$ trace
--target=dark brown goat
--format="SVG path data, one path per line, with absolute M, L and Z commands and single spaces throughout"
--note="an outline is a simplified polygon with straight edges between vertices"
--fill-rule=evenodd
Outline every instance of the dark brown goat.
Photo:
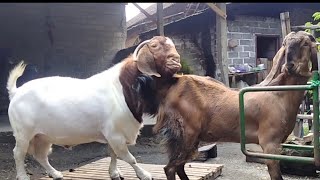
M 153 101 L 151 96 L 147 97 L 146 101 L 153 102 L 154 101 L 159 102 L 157 122 L 154 128 L 155 133 L 159 133 L 163 135 L 168 149 L 169 158 L 169 162 L 164 169 L 168 180 L 174 180 L 176 171 L 181 180 L 187 180 L 188 178 L 184 170 L 184 166 L 187 161 L 192 159 L 197 150 L 198 145 L 200 141 L 209 142 L 240 142 L 239 97 L 239 91 L 232 90 L 221 83 L 211 78 L 192 75 L 175 75 L 171 81 L 158 79 L 151 81 L 156 88 L 153 91 Z M 263 92 L 247 93 L 244 98 L 245 102 L 246 132 L 247 143 L 253 143 L 260 144 L 265 153 L 279 154 L 280 146 L 292 131 L 294 127 L 298 108 L 303 98 L 304 91 L 290 91 L 270 92 Z M 267 77 L 259 86 L 283 85 L 297 85 L 306 84 L 311 75 L 310 62 L 312 63 L 312 70 L 317 69 L 316 45 L 314 37 L 308 33 L 301 31 L 288 34 L 283 41 L 283 45 L 274 58 L 272 70 Z M 272 160 L 267 160 L 266 162 L 270 176 L 272 180 L 281 180 L 282 177 L 278 161 Z

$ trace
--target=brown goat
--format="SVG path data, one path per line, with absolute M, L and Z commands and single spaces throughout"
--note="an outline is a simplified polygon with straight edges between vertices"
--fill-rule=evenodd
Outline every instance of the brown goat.
M 176 75 L 169 81 L 164 81 L 158 78 L 153 82 L 156 88 L 153 91 L 153 100 L 159 102 L 157 122 L 154 128 L 154 132 L 163 135 L 168 149 L 169 158 L 169 162 L 164 169 L 168 180 L 174 180 L 176 171 L 181 180 L 187 180 L 188 178 L 184 170 L 184 166 L 187 161 L 192 159 L 197 150 L 198 145 L 200 141 L 209 142 L 240 142 L 239 97 L 239 91 L 230 89 L 223 84 L 211 78 L 192 75 Z M 270 91 L 268 92 L 261 92 L 247 93 L 244 98 L 245 104 L 246 132 L 247 143 L 253 143 L 260 144 L 265 153 L 279 154 L 281 145 L 292 131 L 294 127 L 298 108 L 303 98 L 304 91 Z M 311 75 L 311 70 L 309 66 L 310 60 L 312 64 L 312 70 L 317 69 L 316 45 L 315 38 L 310 34 L 302 31 L 289 33 L 283 41 L 283 45 L 274 58 L 272 70 L 267 77 L 259 86 L 283 85 L 299 85 L 306 84 Z M 266 162 L 270 176 L 272 180 L 282 180 L 279 162 L 274 160 L 267 160 Z M 149 96 L 148 101 L 152 102 Z

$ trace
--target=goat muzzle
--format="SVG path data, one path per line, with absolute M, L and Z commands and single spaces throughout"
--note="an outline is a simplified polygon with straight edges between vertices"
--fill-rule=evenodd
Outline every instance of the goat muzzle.
M 173 53 L 175 54 L 170 54 L 167 59 L 166 66 L 173 74 L 177 72 L 181 69 L 182 66 L 180 62 L 180 55 L 177 53 Z

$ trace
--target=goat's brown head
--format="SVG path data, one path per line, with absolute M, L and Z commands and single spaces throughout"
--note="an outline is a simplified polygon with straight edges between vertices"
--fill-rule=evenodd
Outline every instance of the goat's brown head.
M 273 60 L 273 66 L 270 72 L 264 81 L 259 85 L 266 85 L 280 73 L 287 73 L 291 75 L 305 76 L 307 77 L 311 76 L 311 71 L 318 70 L 317 55 L 317 47 L 315 38 L 311 34 L 304 31 L 300 31 L 296 32 L 291 32 L 284 38 L 282 46 L 275 56 Z M 312 67 L 310 69 L 310 63 Z
M 166 77 L 171 76 L 180 70 L 181 66 L 180 61 L 180 56 L 176 49 L 174 44 L 170 38 L 162 36 L 156 36 L 151 39 L 143 42 L 136 48 L 133 54 L 134 61 L 136 61 L 139 71 L 145 74 L 149 75 L 153 75 L 159 77 L 164 76 Z
M 284 40 L 283 45 L 285 48 L 285 67 L 283 68 L 286 68 L 290 74 L 295 74 L 305 76 L 310 76 L 312 70 L 318 70 L 317 55 L 316 39 L 310 34 L 304 31 L 300 31 L 296 33 L 292 32 L 286 36 Z M 311 60 L 312 67 L 310 70 L 309 66 Z

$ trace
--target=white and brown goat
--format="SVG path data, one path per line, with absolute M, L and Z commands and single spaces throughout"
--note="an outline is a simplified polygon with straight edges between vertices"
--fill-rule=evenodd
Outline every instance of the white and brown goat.
M 62 173 L 53 168 L 48 161 L 48 156 L 52 144 L 63 146 L 74 146 L 80 144 L 92 142 L 108 143 L 111 156 L 111 160 L 109 172 L 112 179 L 117 179 L 121 178 L 120 172 L 117 168 L 116 161 L 117 157 L 121 158 L 132 166 L 139 178 L 149 180 L 152 178 L 150 173 L 141 168 L 136 162 L 134 156 L 128 151 L 127 144 L 135 144 L 140 128 L 143 126 L 142 117 L 145 113 L 143 101 L 140 100 L 136 94 L 136 90 L 132 88 L 135 82 L 136 77 L 143 73 L 160 77 L 170 77 L 180 69 L 180 58 L 171 39 L 161 36 L 157 36 L 149 40 L 145 41 L 138 46 L 133 55 L 128 57 L 121 62 L 102 72 L 85 79 L 79 79 L 67 77 L 49 77 L 36 79 L 28 82 L 18 88 L 16 86 L 17 79 L 22 75 L 26 65 L 22 62 L 17 65 L 10 73 L 7 84 L 10 100 L 8 111 L 9 118 L 16 142 L 16 146 L 13 150 L 18 180 L 29 180 L 24 167 L 24 161 L 26 153 L 33 155 L 36 160 L 45 168 L 49 175 L 55 179 L 59 179 L 63 178 Z
M 157 122 L 154 128 L 155 132 L 163 135 L 168 149 L 169 161 L 167 165 L 164 169 L 168 180 L 174 180 L 176 171 L 181 180 L 187 180 L 188 178 L 184 170 L 184 166 L 187 161 L 192 159 L 197 150 L 198 145 L 200 141 L 209 142 L 216 142 L 220 141 L 229 142 L 240 142 L 239 97 L 239 91 L 230 89 L 220 82 L 208 77 L 204 77 L 193 75 L 175 75 L 170 80 L 166 80 L 144 76 L 138 77 L 138 83 L 141 88 L 140 94 L 150 106 L 154 106 L 153 109 L 157 109 Z M 260 144 L 265 153 L 270 153 L 279 154 L 280 146 L 292 131 L 294 127 L 299 106 L 303 98 L 304 91 L 270 91 L 268 92 L 261 92 L 247 93 L 244 98 L 245 104 L 246 132 L 247 143 L 253 143 Z M 318 69 L 317 64 L 317 54 L 315 39 L 311 34 L 302 31 L 289 33 L 285 38 L 282 46 L 274 58 L 272 70 L 265 80 L 258 86 L 285 85 L 299 85 L 306 84 L 311 75 L 311 69 L 309 65 L 312 64 L 312 69 Z M 267 160 L 266 162 L 270 176 L 272 180 L 282 180 L 279 162 L 274 160 Z

